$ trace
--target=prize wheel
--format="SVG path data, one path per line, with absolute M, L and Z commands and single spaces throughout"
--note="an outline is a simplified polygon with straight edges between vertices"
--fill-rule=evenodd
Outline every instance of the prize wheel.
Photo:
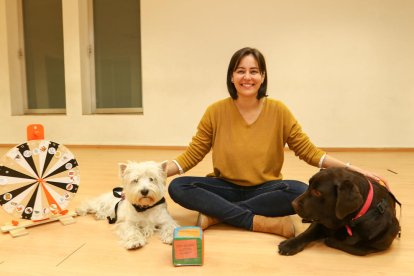
M 78 190 L 80 179 L 78 164 L 73 154 L 64 146 L 55 142 L 44 140 L 32 140 L 15 147 L 8 151 L 0 160 L 0 204 L 5 211 L 15 217 L 18 218 L 36 221 L 67 213 L 67 206 Z

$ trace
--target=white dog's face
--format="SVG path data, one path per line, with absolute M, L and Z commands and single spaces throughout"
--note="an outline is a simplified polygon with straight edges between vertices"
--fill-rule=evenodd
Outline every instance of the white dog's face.
M 132 204 L 143 206 L 150 206 L 154 204 L 164 197 L 165 193 L 165 188 L 167 173 L 167 160 L 161 163 L 157 163 L 152 161 L 147 161 L 136 163 L 138 162 L 119 163 L 119 169 L 120 175 L 122 179 L 125 197 Z

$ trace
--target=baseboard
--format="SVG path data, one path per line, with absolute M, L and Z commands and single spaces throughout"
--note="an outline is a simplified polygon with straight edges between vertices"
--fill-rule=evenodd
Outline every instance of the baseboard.
M 70 148 L 87 148 L 108 149 L 138 149 L 159 150 L 184 150 L 188 147 L 184 146 L 164 146 L 142 145 L 90 145 L 68 144 L 64 144 L 65 147 Z M 12 148 L 18 145 L 19 144 L 0 144 L 1 149 L 2 148 Z
M 157 150 L 185 150 L 188 146 L 168 146 L 146 145 L 89 145 L 65 144 L 66 147 L 71 148 L 86 148 L 119 149 L 134 149 Z M 373 147 L 319 147 L 323 150 L 329 152 L 414 152 L 414 148 L 410 147 L 383 147 L 381 148 Z M 0 147 L 5 148 L 11 148 L 16 146 L 18 144 L 0 144 Z M 287 147 L 285 150 L 289 150 Z

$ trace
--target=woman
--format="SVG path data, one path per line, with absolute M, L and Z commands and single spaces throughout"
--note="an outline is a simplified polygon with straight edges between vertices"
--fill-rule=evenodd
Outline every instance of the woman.
M 314 146 L 289 110 L 282 102 L 267 98 L 267 79 L 265 59 L 257 49 L 247 47 L 239 50 L 232 57 L 229 64 L 227 76 L 227 86 L 231 97 L 218 101 L 208 107 L 198 126 L 197 132 L 186 151 L 168 164 L 168 177 L 186 171 L 197 165 L 211 149 L 214 171 L 205 177 L 184 176 L 176 178 L 169 184 L 169 192 L 172 199 L 183 207 L 200 212 L 197 224 L 204 229 L 220 221 L 239 227 L 254 231 L 272 233 L 287 237 L 294 237 L 295 231 L 290 215 L 295 213 L 291 205 L 292 201 L 306 190 L 307 184 L 294 180 L 283 180 L 281 172 L 284 158 L 284 148 L 286 144 L 301 159 L 311 165 L 322 168 L 333 167 L 345 167 L 362 173 L 371 178 L 380 179 L 376 175 L 336 159 Z

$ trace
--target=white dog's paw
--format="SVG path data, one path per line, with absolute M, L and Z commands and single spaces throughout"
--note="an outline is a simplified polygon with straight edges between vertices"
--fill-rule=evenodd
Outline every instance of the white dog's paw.
M 124 241 L 123 245 L 126 249 L 130 250 L 134 249 L 138 249 L 142 247 L 146 244 L 146 239 L 141 237 L 142 238 L 132 238 L 125 241 Z
M 96 213 L 96 209 L 93 203 L 93 201 L 89 200 L 85 200 L 87 201 L 83 201 L 75 210 L 76 213 L 80 216 L 84 216 L 88 214 Z
M 148 238 L 152 236 L 154 232 L 154 228 L 153 225 L 147 225 L 143 227 L 140 227 L 140 231 L 145 238 Z
M 79 207 L 75 209 L 75 212 L 78 214 L 76 215 L 83 216 L 87 215 L 88 212 L 87 209 Z
M 160 237 L 162 242 L 168 244 L 172 244 L 173 240 L 173 237 L 174 229 L 179 226 L 175 224 L 174 224 L 162 228 L 160 233 Z
M 172 234 L 166 233 L 162 233 L 161 236 L 161 241 L 166 244 L 172 244 L 173 240 L 173 234 L 171 233 Z
M 107 219 L 108 215 L 106 213 L 102 212 L 96 212 L 95 215 L 95 219 L 98 220 L 102 220 Z

